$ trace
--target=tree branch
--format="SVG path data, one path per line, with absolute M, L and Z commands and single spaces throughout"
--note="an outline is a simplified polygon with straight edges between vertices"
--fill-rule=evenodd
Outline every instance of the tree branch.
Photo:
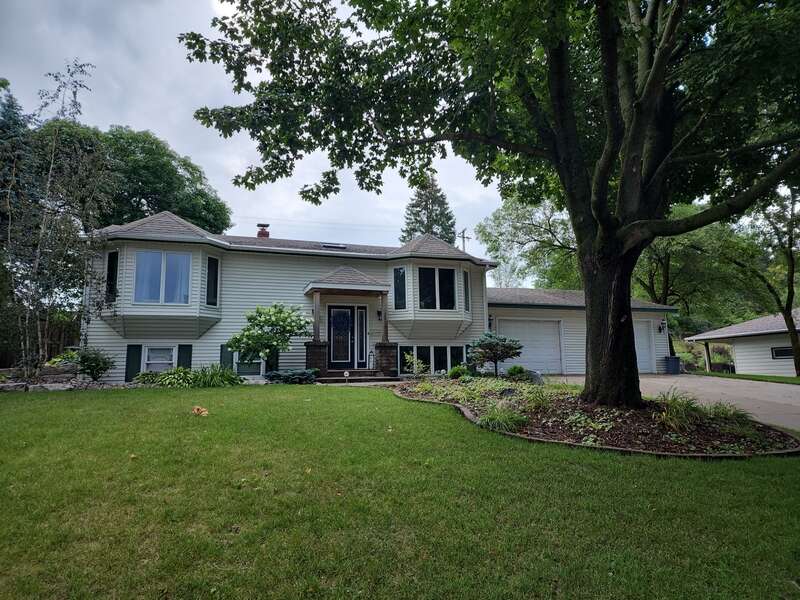
M 608 190 L 611 171 L 618 157 L 624 134 L 624 126 L 619 95 L 618 39 L 620 27 L 608 0 L 598 0 L 597 5 L 597 19 L 600 41 L 603 83 L 603 91 L 602 96 L 606 128 L 606 137 L 602 153 L 595 166 L 592 182 L 591 208 L 594 216 L 603 228 L 614 231 L 619 223 L 611 214 L 608 204 Z
M 525 108 L 533 123 L 539 137 L 542 142 L 551 154 L 550 158 L 554 164 L 558 161 L 557 149 L 555 139 L 555 134 L 542 106 L 532 89 L 526 77 L 521 73 L 517 73 L 515 81 L 516 90 Z
M 647 58 L 644 54 L 649 52 L 647 45 L 650 39 L 644 40 L 641 36 L 650 35 L 650 30 L 640 31 L 639 72 L 639 79 L 636 90 L 637 98 L 634 104 L 631 122 L 625 137 L 623 157 L 617 201 L 617 216 L 621 219 L 636 213 L 638 209 L 642 185 L 641 175 L 643 151 L 647 133 L 653 121 L 656 110 L 657 100 L 663 89 L 667 66 L 675 44 L 677 28 L 688 0 L 674 0 L 651 64 L 645 77 L 643 73 L 643 59 Z
M 589 240 L 596 230 L 596 223 L 591 210 L 591 186 L 578 132 L 572 90 L 569 61 L 569 43 L 567 39 L 561 39 L 546 50 L 548 62 L 548 84 L 554 124 L 555 142 L 558 159 L 556 166 L 565 191 L 566 203 L 579 245 Z
M 716 205 L 688 217 L 672 220 L 645 220 L 635 221 L 621 228 L 618 233 L 618 237 L 624 244 L 625 249 L 630 249 L 644 241 L 652 239 L 657 236 L 675 236 L 695 230 L 743 212 L 749 208 L 765 193 L 772 190 L 789 174 L 800 166 L 800 149 L 798 149 L 771 171 L 746 190 L 738 194 L 729 200 Z
M 695 162 L 710 159 L 722 159 L 727 157 L 765 149 L 780 145 L 788 142 L 800 139 L 800 131 L 792 131 L 770 139 L 745 145 L 737 148 L 720 151 L 711 151 L 678 157 L 674 157 L 670 159 L 672 163 L 680 163 Z
M 537 158 L 551 158 L 548 149 L 508 141 L 498 135 L 487 135 L 472 131 L 450 132 L 425 137 L 397 140 L 387 144 L 391 148 L 438 143 L 447 141 L 452 142 L 475 142 L 495 147 L 504 150 Z

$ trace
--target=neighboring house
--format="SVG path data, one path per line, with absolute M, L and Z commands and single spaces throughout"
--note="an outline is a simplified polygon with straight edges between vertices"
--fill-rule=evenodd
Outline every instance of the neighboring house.
M 736 373 L 795 376 L 793 354 L 785 321 L 781 315 L 769 315 L 686 338 L 686 341 L 703 343 L 705 348 L 706 369 L 710 368 L 710 357 L 709 342 L 731 344 Z M 800 320 L 800 309 L 793 309 L 793 317 Z
M 439 372 L 465 360 L 469 346 L 490 328 L 490 312 L 493 329 L 523 341 L 526 350 L 517 362 L 547 373 L 581 373 L 585 367 L 583 292 L 491 289 L 487 298 L 486 273 L 495 263 L 470 255 L 430 235 L 423 235 L 400 247 L 390 247 L 277 239 L 270 236 L 266 225 L 253 237 L 210 234 L 167 211 L 124 225 L 113 225 L 100 231 L 108 242 L 103 265 L 106 276 L 106 307 L 86 327 L 87 343 L 111 354 L 117 364 L 104 378 L 112 382 L 130 381 L 138 372 L 221 363 L 235 367 L 242 375 L 258 375 L 269 369 L 319 368 L 324 375 L 366 369 L 395 375 L 409 351 Z M 226 341 L 246 324 L 245 314 L 257 306 L 277 303 L 300 307 L 313 322 L 313 336 L 298 340 L 272 364 L 243 362 L 226 348 Z M 667 353 L 666 313 L 672 308 L 638 302 L 634 314 L 641 372 L 663 372 L 663 358 Z

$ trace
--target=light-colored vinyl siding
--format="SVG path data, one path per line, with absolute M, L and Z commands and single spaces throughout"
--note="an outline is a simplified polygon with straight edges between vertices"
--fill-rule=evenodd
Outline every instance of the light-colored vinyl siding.
M 521 318 L 557 320 L 561 322 L 561 341 L 564 353 L 564 374 L 585 374 L 586 331 L 585 310 L 575 309 L 527 308 L 489 307 L 489 313 L 493 316 L 495 329 L 498 319 L 508 318 L 512 319 Z M 665 326 L 663 333 L 658 333 L 658 326 L 665 317 L 664 313 L 633 311 L 633 317 L 634 321 L 648 321 L 650 326 L 654 351 L 656 373 L 663 373 L 667 370 L 665 357 L 669 354 L 668 330 Z
M 169 244 L 132 243 L 123 245 L 124 260 L 120 278 L 123 282 L 117 309 L 118 314 L 154 315 L 153 330 L 158 339 L 143 337 L 127 339 L 117 334 L 107 323 L 96 317 L 91 320 L 87 330 L 89 345 L 101 347 L 114 357 L 116 364 L 105 380 L 120 383 L 124 378 L 126 345 L 131 344 L 192 344 L 192 367 L 219 362 L 220 347 L 246 324 L 245 314 L 259 305 L 266 306 L 279 303 L 300 307 L 308 317 L 312 318 L 313 300 L 302 292 L 309 282 L 321 278 L 342 265 L 348 265 L 378 280 L 391 284 L 393 267 L 402 263 L 407 269 L 408 303 L 406 311 L 395 311 L 389 298 L 389 339 L 402 345 L 461 345 L 471 343 L 483 334 L 486 315 L 483 268 L 466 263 L 442 261 L 433 264 L 456 268 L 457 310 L 453 311 L 461 324 L 454 327 L 452 311 L 429 311 L 415 315 L 414 304 L 418 295 L 415 284 L 415 261 L 347 260 L 334 257 L 296 256 L 250 252 L 214 252 L 220 259 L 220 291 L 218 308 L 205 306 L 206 260 L 209 251 L 200 246 Z M 171 249 L 192 252 L 190 305 L 136 305 L 132 303 L 134 279 L 135 251 L 140 248 Z M 380 298 L 373 296 L 336 296 L 323 294 L 321 300 L 321 337 L 327 338 L 327 304 L 367 305 L 369 352 L 382 337 L 382 323 L 377 318 Z M 170 321 L 168 317 L 185 315 L 220 316 L 220 320 L 198 339 L 187 339 L 175 328 L 175 338 L 169 336 Z M 304 338 L 293 340 L 291 350 L 280 354 L 280 369 L 303 368 L 305 364 Z M 472 293 L 471 311 L 465 315 L 463 309 L 463 285 L 460 280 L 461 268 L 470 268 Z M 397 319 L 424 320 L 424 326 L 415 327 L 410 338 L 391 324 Z
M 773 335 L 755 336 L 743 338 L 736 338 L 732 339 L 736 372 L 744 374 L 756 374 L 790 376 L 795 376 L 793 359 L 772 359 L 771 348 L 776 347 L 790 347 L 790 341 L 787 333 Z

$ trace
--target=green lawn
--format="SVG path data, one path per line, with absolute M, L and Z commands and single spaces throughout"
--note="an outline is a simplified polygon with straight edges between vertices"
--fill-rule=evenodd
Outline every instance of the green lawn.
M 739 374 L 701 371 L 696 371 L 691 374 L 697 375 L 736 379 L 751 380 L 756 381 L 800 385 L 800 377 L 767 375 L 749 374 Z
M 11 598 L 186 597 L 491 598 L 785 598 L 800 596 L 800 460 L 790 458 L 716 462 L 640 457 L 522 442 L 478 429 L 447 407 L 398 400 L 386 389 L 268 386 L 221 390 L 135 390 L 0 396 L 0 595 Z M 194 403 L 210 409 L 208 418 L 190 416 Z

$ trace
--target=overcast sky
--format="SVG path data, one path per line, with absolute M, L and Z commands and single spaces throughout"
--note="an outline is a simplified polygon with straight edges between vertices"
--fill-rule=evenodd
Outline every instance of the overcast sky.
M 399 237 L 404 208 L 412 192 L 396 173 L 387 173 L 383 195 L 360 192 L 350 174 L 343 174 L 341 194 L 316 207 L 300 200 L 297 193 L 303 184 L 313 183 L 326 164 L 323 156 L 312 156 L 296 166 L 294 177 L 250 191 L 233 186 L 231 178 L 257 159 L 255 145 L 246 135 L 224 140 L 213 130 L 205 128 L 192 118 L 197 107 L 243 103 L 232 93 L 229 81 L 220 65 L 189 63 L 176 37 L 183 31 L 211 32 L 210 21 L 222 9 L 217 0 L 3 0 L 3 18 L 0 22 L 0 76 L 10 80 L 12 91 L 28 112 L 37 106 L 37 91 L 48 84 L 44 72 L 62 70 L 66 60 L 76 57 L 97 66 L 90 82 L 92 92 L 84 96 L 84 122 L 104 129 L 113 123 L 151 131 L 203 168 L 210 182 L 232 208 L 234 226 L 228 233 L 254 236 L 257 222 L 270 222 L 274 237 L 394 245 Z M 476 181 L 474 170 L 463 160 L 453 157 L 436 163 L 439 181 L 455 213 L 458 229 L 466 227 L 472 239 L 466 249 L 473 254 L 484 255 L 484 249 L 474 238 L 473 227 L 501 204 L 495 186 L 486 188 Z

